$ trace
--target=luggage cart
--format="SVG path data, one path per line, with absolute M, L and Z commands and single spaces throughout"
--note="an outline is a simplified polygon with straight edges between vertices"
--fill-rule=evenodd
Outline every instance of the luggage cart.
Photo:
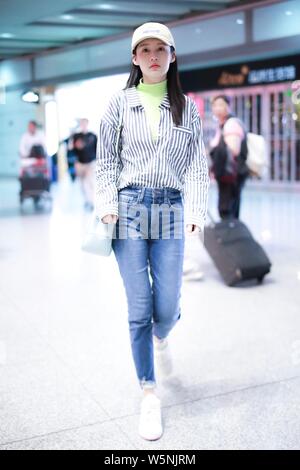
M 52 197 L 50 191 L 50 186 L 51 184 L 50 173 L 47 159 L 44 155 L 39 158 L 30 158 L 22 160 L 21 174 L 19 180 L 21 184 L 21 187 L 19 195 L 20 199 L 21 209 L 25 200 L 29 198 L 33 199 L 35 209 L 38 210 L 45 208 L 46 203 L 48 208 L 52 208 Z

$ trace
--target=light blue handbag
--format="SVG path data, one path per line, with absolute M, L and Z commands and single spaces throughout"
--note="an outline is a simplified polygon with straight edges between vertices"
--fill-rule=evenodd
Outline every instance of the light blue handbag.
M 104 224 L 99 218 L 95 212 L 94 212 L 87 232 L 84 239 L 82 246 L 82 250 L 88 253 L 106 257 L 110 256 L 112 249 L 112 242 L 115 226 L 115 224 Z M 117 159 L 119 156 L 120 148 L 120 141 L 123 123 L 124 103 L 124 99 L 122 95 L 120 102 L 120 108 L 119 121 L 117 130 L 116 143 L 116 151 Z
M 116 224 L 105 224 L 94 214 L 92 218 L 91 222 L 84 239 L 82 246 L 82 250 L 88 253 L 93 254 L 100 256 L 110 256 L 112 249 L 112 241 L 115 225 Z

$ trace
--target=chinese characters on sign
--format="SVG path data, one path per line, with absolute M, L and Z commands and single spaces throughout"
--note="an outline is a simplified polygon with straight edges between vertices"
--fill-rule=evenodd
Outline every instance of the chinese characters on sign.
M 276 82 L 280 81 L 295 80 L 296 76 L 296 67 L 292 65 L 290 66 L 284 66 L 275 68 L 271 68 L 258 70 L 250 70 L 248 77 L 248 84 L 269 83 Z

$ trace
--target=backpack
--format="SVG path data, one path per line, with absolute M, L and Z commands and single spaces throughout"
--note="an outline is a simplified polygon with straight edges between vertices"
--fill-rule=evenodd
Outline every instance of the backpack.
M 44 147 L 41 145 L 33 145 L 30 151 L 29 159 L 30 158 L 41 159 L 45 159 L 46 157 L 46 153 Z
M 246 164 L 249 169 L 251 174 L 259 178 L 262 178 L 267 167 L 268 167 L 267 150 L 265 138 L 263 136 L 249 132 L 247 134 L 247 157 Z
M 224 139 L 222 134 L 218 146 L 212 149 L 210 153 L 213 163 L 213 171 L 217 180 L 223 183 L 234 183 L 237 179 L 237 160 L 232 154 L 230 150 L 225 143 Z

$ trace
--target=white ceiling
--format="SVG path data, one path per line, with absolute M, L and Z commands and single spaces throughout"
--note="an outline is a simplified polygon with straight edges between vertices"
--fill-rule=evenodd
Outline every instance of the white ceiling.
M 86 0 L 0 0 L 0 60 L 31 54 L 35 54 L 41 51 L 83 42 L 88 40 L 114 36 L 116 34 L 129 32 L 139 25 L 147 21 L 169 22 L 191 16 L 222 10 L 232 6 L 255 2 L 255 0 L 131 0 Z

